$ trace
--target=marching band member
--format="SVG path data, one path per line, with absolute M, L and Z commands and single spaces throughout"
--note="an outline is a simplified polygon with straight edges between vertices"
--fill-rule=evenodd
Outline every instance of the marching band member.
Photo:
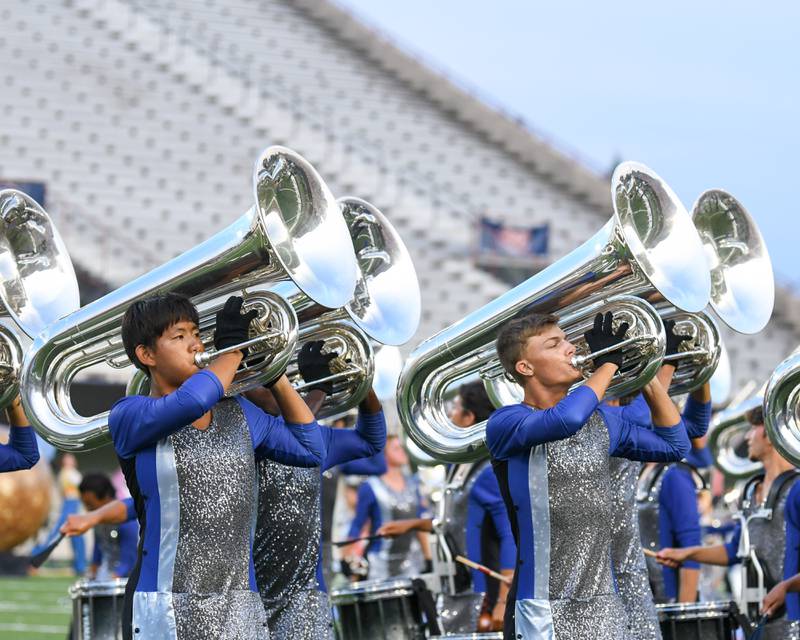
M 270 460 L 259 460 L 258 465 L 259 484 L 258 515 L 253 550 L 257 586 L 266 611 L 270 634 L 276 638 L 295 638 L 326 640 L 333 637 L 331 614 L 322 572 L 321 535 L 321 504 L 322 472 L 341 464 L 375 455 L 383 449 L 386 441 L 386 423 L 382 407 L 373 389 L 360 404 L 355 429 L 320 427 L 325 453 L 321 467 L 309 468 L 292 467 Z M 313 341 L 302 346 L 298 358 L 298 366 L 304 381 L 314 383 L 306 399 L 313 410 L 317 410 L 326 396 L 332 393 L 332 382 L 316 382 L 331 374 L 329 363 L 336 353 L 322 354 L 323 341 Z M 267 407 L 270 400 L 259 397 L 269 393 L 263 389 L 247 395 L 259 406 Z
M 86 513 L 69 515 L 59 531 L 69 537 L 81 535 L 99 525 L 115 525 L 137 520 L 136 510 L 133 498 L 112 500 Z
M 508 517 L 496 478 L 488 458 L 482 462 L 453 465 L 449 470 L 444 499 L 442 529 L 452 555 L 463 555 L 511 578 L 514 570 L 516 551 Z M 443 593 L 441 612 L 444 631 L 451 633 L 471 633 L 477 630 L 478 617 L 482 610 L 490 613 L 494 629 L 502 629 L 509 586 L 503 583 L 498 586 L 476 570 L 462 572 L 457 568 L 455 580 L 457 593 Z M 478 381 L 462 385 L 454 401 L 450 418 L 457 426 L 465 428 L 486 420 L 494 410 L 482 382 Z M 380 535 L 400 536 L 413 530 L 433 532 L 434 522 L 432 517 L 385 522 L 376 532 Z
M 122 325 L 122 339 L 129 359 L 150 377 L 151 396 L 127 396 L 113 406 L 109 420 L 111 436 L 136 507 L 141 533 L 138 561 L 127 584 L 123 628 L 124 638 L 154 639 L 168 637 L 179 640 L 201 637 L 244 640 L 269 638 L 264 610 L 256 588 L 252 555 L 252 528 L 256 518 L 255 458 L 266 456 L 294 465 L 317 466 L 322 461 L 323 446 L 313 414 L 283 375 L 271 387 L 284 419 L 272 417 L 241 397 L 223 398 L 244 355 L 241 350 L 220 355 L 206 369 L 198 370 L 194 356 L 204 348 L 199 335 L 197 311 L 188 299 L 172 293 L 134 302 L 126 311 Z M 242 298 L 231 297 L 217 314 L 214 343 L 218 350 L 242 344 L 248 337 L 248 329 L 255 312 L 241 314 Z
M 786 537 L 783 579 L 766 595 L 762 604 L 762 613 L 770 617 L 778 617 L 785 606 L 787 619 L 793 624 L 792 631 L 796 637 L 800 637 L 800 590 L 800 483 L 795 483 L 790 490 L 785 504 L 785 533 Z
M 667 566 L 676 568 L 691 560 L 704 563 L 724 566 L 744 562 L 747 570 L 744 580 L 743 589 L 759 591 L 758 573 L 763 573 L 764 589 L 771 589 L 783 577 L 796 572 L 797 546 L 791 549 L 787 546 L 785 514 L 797 512 L 796 498 L 800 496 L 800 491 L 793 490 L 800 475 L 794 467 L 780 455 L 768 438 L 763 422 L 763 408 L 757 407 L 746 416 L 751 426 L 747 434 L 748 454 L 751 461 L 760 461 L 764 467 L 764 473 L 755 476 L 749 480 L 743 492 L 739 522 L 732 540 L 728 544 L 705 547 L 699 546 L 684 548 L 663 548 L 658 554 L 658 561 Z M 798 627 L 782 613 L 774 616 L 766 626 L 764 638 L 771 640 L 797 638 Z M 752 597 L 746 596 L 750 609 L 747 613 L 751 618 L 757 618 L 758 607 L 764 596 L 763 592 Z M 785 568 L 784 561 L 788 553 L 795 566 Z M 793 493 L 794 499 L 790 510 L 788 498 Z
M 636 489 L 641 467 L 641 462 L 612 456 L 610 463 L 612 498 L 612 567 L 619 594 L 626 612 L 628 629 L 631 636 L 641 640 L 658 640 L 662 637 L 648 574 L 646 561 L 642 549 L 638 512 L 636 506 Z M 649 428 L 651 424 L 650 410 L 642 394 L 637 394 L 630 403 L 617 409 L 623 419 Z M 678 352 L 681 343 L 688 338 L 674 332 L 675 322 L 667 320 L 665 324 L 666 340 L 666 355 L 672 355 Z M 659 371 L 659 380 L 664 388 L 668 389 L 675 366 L 667 362 Z M 684 413 L 684 423 L 689 430 L 690 422 Z M 606 401 L 609 406 L 619 405 L 618 401 Z
M 89 579 L 105 580 L 116 578 L 127 578 L 136 562 L 138 538 L 138 526 L 134 519 L 126 519 L 116 524 L 98 523 L 95 528 L 95 538 L 94 549 L 89 570 Z M 103 474 L 94 473 L 85 475 L 79 487 L 81 500 L 88 512 L 98 510 L 115 501 L 115 490 L 109 478 Z
M 661 461 L 682 459 L 690 447 L 681 417 L 667 393 L 656 379 L 643 390 L 652 415 L 653 430 L 629 422 L 600 402 L 622 361 L 622 352 L 617 349 L 594 359 L 595 372 L 573 392 L 568 391 L 581 377 L 570 361 L 576 348 L 567 341 L 556 316 L 533 314 L 508 321 L 497 337 L 497 353 L 504 368 L 524 389 L 524 402 L 497 410 L 489 420 L 486 436 L 517 543 L 518 563 L 510 595 L 516 606 L 506 608 L 506 638 L 579 640 L 588 637 L 618 638 L 626 635 L 626 616 L 620 599 L 615 590 L 611 569 L 611 500 L 609 456 Z M 595 317 L 594 328 L 585 335 L 592 353 L 623 342 L 628 325 L 624 324 L 614 333 L 611 313 Z
M 7 414 L 10 427 L 9 443 L 0 445 L 0 472 L 7 472 L 32 468 L 39 461 L 39 452 L 34 433 L 22 407 L 20 397 L 16 396 L 7 408 Z
M 368 524 L 368 535 L 375 535 L 384 522 L 423 517 L 424 506 L 416 476 L 408 474 L 404 469 L 408 464 L 408 457 L 398 437 L 393 434 L 386 439 L 385 454 L 388 471 L 380 477 L 371 476 L 359 486 L 355 515 L 348 532 L 349 538 L 358 538 Z M 422 570 L 415 558 L 420 548 L 426 565 L 431 562 L 431 556 L 428 533 L 419 531 L 416 536 L 419 547 L 413 544 L 412 536 L 404 536 L 387 540 L 373 540 L 365 547 L 356 543 L 341 551 L 345 558 L 355 555 L 366 555 L 369 565 L 369 579 L 381 580 L 401 576 L 414 576 Z

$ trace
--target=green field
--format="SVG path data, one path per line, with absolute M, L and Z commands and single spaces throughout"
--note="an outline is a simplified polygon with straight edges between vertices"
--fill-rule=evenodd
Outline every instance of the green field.
M 4 640 L 43 640 L 66 639 L 71 617 L 71 601 L 67 592 L 68 587 L 76 581 L 74 577 L 46 577 L 39 576 L 26 578 L 0 578 L 0 637 Z

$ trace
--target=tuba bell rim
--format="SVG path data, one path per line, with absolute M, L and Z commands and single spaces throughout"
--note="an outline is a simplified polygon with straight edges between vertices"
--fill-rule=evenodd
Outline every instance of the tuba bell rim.
M 253 188 L 257 222 L 272 245 L 272 255 L 301 291 L 318 304 L 332 309 L 344 306 L 353 296 L 358 278 L 358 266 L 354 252 L 350 250 L 351 243 L 348 229 L 335 198 L 330 189 L 312 164 L 292 149 L 278 145 L 272 145 L 263 150 L 255 162 L 253 173 Z M 309 193 L 309 200 L 322 204 L 314 212 L 316 219 L 301 215 L 303 202 L 296 202 L 295 217 L 302 219 L 302 224 L 293 224 L 294 220 L 285 220 L 284 211 L 272 194 L 281 190 L 280 186 L 283 179 L 292 180 L 296 186 L 295 193 Z
M 644 164 L 633 161 L 626 161 L 619 164 L 614 170 L 611 181 L 611 193 L 615 219 L 639 269 L 664 298 L 676 307 L 687 312 L 699 312 L 707 306 L 711 292 L 711 273 L 699 273 L 691 267 L 706 261 L 703 245 L 689 213 L 670 186 L 654 171 Z M 658 214 L 661 223 L 655 237 L 643 237 L 636 225 L 640 210 L 632 208 L 624 196 L 639 184 L 654 193 L 658 211 L 651 210 L 651 215 Z M 646 230 L 654 230 L 649 225 Z
M 396 229 L 376 206 L 358 197 L 346 196 L 337 199 L 344 217 L 348 222 L 351 238 L 356 241 L 351 223 L 356 215 L 353 211 L 359 211 L 375 219 L 381 234 L 382 250 L 388 257 L 389 268 L 380 271 L 370 266 L 364 252 L 357 252 L 356 257 L 359 264 L 359 281 L 356 287 L 355 297 L 345 305 L 346 311 L 355 324 L 372 339 L 384 345 L 401 346 L 411 339 L 418 329 L 421 315 L 421 294 L 417 274 L 406 246 Z
M 1 189 L 0 194 L 0 262 L 3 266 L 0 270 L 0 301 L 4 311 L 10 315 L 18 327 L 30 338 L 35 338 L 47 325 L 79 308 L 80 302 L 78 281 L 64 241 L 44 208 L 30 196 L 16 189 Z M 33 222 L 32 226 L 43 233 L 42 247 L 50 247 L 47 256 L 36 256 L 40 264 L 43 258 L 47 258 L 47 268 L 41 270 L 31 269 L 29 274 L 22 274 L 19 267 L 19 257 L 8 239 L 10 210 L 24 205 L 24 223 Z M 8 269 L 13 264 L 13 272 Z
M 727 191 L 720 189 L 709 189 L 700 194 L 692 208 L 692 218 L 705 247 L 710 269 L 712 286 L 710 304 L 721 320 L 734 331 L 745 334 L 755 334 L 763 329 L 771 317 L 775 299 L 774 276 L 768 249 L 758 226 L 744 206 Z M 746 260 L 740 260 L 734 263 L 721 263 L 720 244 L 724 245 L 726 240 L 747 245 Z M 736 232 L 723 235 L 714 235 L 721 226 L 712 224 L 716 213 L 727 213 L 731 219 L 729 227 Z M 736 277 L 727 277 L 727 273 L 735 269 Z

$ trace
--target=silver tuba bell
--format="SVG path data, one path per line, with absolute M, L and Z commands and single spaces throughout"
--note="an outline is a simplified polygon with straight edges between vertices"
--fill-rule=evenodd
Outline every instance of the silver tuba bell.
M 796 466 L 800 464 L 800 348 L 778 366 L 768 380 L 764 393 L 763 403 L 765 426 L 770 441 L 782 456 Z
M 408 341 L 418 329 L 421 310 L 420 290 L 415 268 L 405 245 L 394 227 L 377 207 L 359 198 L 345 197 L 338 200 L 347 223 L 359 268 L 359 276 L 353 297 L 343 308 L 332 311 L 322 308 L 286 283 L 279 290 L 295 308 L 300 324 L 298 344 L 314 340 L 323 340 L 327 351 L 337 351 L 338 357 L 331 362 L 333 393 L 327 396 L 317 413 L 317 418 L 327 418 L 343 413 L 356 406 L 365 397 L 373 381 L 374 369 L 373 342 L 381 345 L 398 346 Z M 299 375 L 296 354 L 289 363 L 287 374 L 297 390 L 301 390 L 310 384 Z
M 714 416 L 709 427 L 707 445 L 714 458 L 714 464 L 727 477 L 733 479 L 740 479 L 747 478 L 760 471 L 763 467 L 760 462 L 750 460 L 747 455 L 747 445 L 745 437 L 750 428 L 747 416 L 750 411 L 762 405 L 764 386 L 759 391 L 732 405 Z
M 129 365 L 121 341 L 120 322 L 125 311 L 132 302 L 158 293 L 177 292 L 189 297 L 199 306 L 203 343 L 210 342 L 215 314 L 231 294 L 243 295 L 247 308 L 256 308 L 261 313 L 254 323 L 256 335 L 250 335 L 261 342 L 240 365 L 230 392 L 236 392 L 264 382 L 283 369 L 294 350 L 298 323 L 293 308 L 273 290 L 283 281 L 289 281 L 311 299 L 330 308 L 340 307 L 352 297 L 358 271 L 348 231 L 337 203 L 320 176 L 306 160 L 287 148 L 276 146 L 265 149 L 256 162 L 253 178 L 255 205 L 232 224 L 189 251 L 52 324 L 39 335 L 22 363 L 22 398 L 27 413 L 40 435 L 57 447 L 69 450 L 87 450 L 108 442 L 108 412 L 86 417 L 77 413 L 70 399 L 70 385 L 80 371 L 105 363 L 116 368 Z
M 757 333 L 768 323 L 774 304 L 774 281 L 771 263 L 765 243 L 756 223 L 742 205 L 731 194 L 719 189 L 702 192 L 692 208 L 692 218 L 702 241 L 711 277 L 710 306 L 721 320 L 734 331 L 747 334 Z M 681 344 L 681 352 L 664 359 L 673 363 L 676 369 L 669 391 L 670 395 L 679 395 L 690 391 L 710 380 L 720 360 L 721 348 L 719 331 L 710 312 L 687 313 L 667 303 L 654 302 L 664 320 L 676 320 L 676 332 L 690 338 Z
M 36 335 L 50 323 L 79 308 L 79 293 L 77 279 L 65 245 L 47 213 L 38 203 L 25 193 L 12 189 L 0 190 L 0 408 L 6 407 L 19 391 L 22 358 Z
M 709 302 L 710 280 L 701 242 L 689 214 L 669 187 L 650 169 L 638 163 L 627 162 L 618 166 L 611 181 L 614 215 L 604 227 L 577 249 L 490 303 L 420 344 L 409 356 L 398 386 L 398 412 L 410 438 L 426 453 L 437 459 L 455 462 L 475 460 L 484 455 L 485 422 L 462 430 L 449 422 L 443 402 L 448 387 L 478 372 L 487 381 L 487 390 L 496 401 L 517 393 L 499 367 L 494 343 L 500 327 L 518 314 L 528 312 L 557 313 L 563 320 L 561 326 L 569 336 L 576 336 L 590 326 L 595 312 L 620 309 L 633 318 L 632 337 L 623 350 L 623 366 L 614 379 L 608 393 L 618 396 L 638 388 L 655 375 L 665 351 L 663 325 L 656 311 L 645 299 L 651 296 L 666 300 L 683 311 L 698 312 Z M 592 354 L 582 353 L 575 364 L 586 375 Z

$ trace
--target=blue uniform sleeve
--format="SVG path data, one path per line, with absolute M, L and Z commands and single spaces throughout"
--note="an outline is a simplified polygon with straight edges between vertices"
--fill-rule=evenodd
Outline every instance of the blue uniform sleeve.
M 728 559 L 728 565 L 738 564 L 741 560 L 737 556 L 741 534 L 741 523 L 737 522 L 730 540 L 724 544 Z
M 242 396 L 236 398 L 242 407 L 250 432 L 256 459 L 267 458 L 290 466 L 313 467 L 321 465 L 324 455 L 324 447 L 319 427 L 316 421 L 306 424 L 295 424 L 286 422 L 280 417 L 273 416 L 263 411 Z
M 351 524 L 348 534 L 349 539 L 359 537 L 364 526 L 368 519 L 370 520 L 370 531 L 374 532 L 382 525 L 379 506 L 375 495 L 372 489 L 367 482 L 363 482 L 359 488 L 357 498 L 356 512 Z
M 322 427 L 322 435 L 325 442 L 326 454 L 323 469 L 326 470 L 338 465 L 358 459 L 368 458 L 381 452 L 386 444 L 386 420 L 382 410 L 373 414 L 369 414 L 359 411 L 355 429 L 334 429 L 327 427 Z
M 122 399 L 113 406 L 109 418 L 109 428 L 115 449 L 120 457 L 124 459 L 130 458 L 138 451 L 157 442 L 170 434 L 200 418 L 222 399 L 224 391 L 221 383 L 215 374 L 208 370 L 201 370 L 189 378 L 173 393 L 157 398 L 138 396 L 130 396 Z
M 698 469 L 704 469 L 712 466 L 714 462 L 713 456 L 708 447 L 704 447 L 701 449 L 692 448 L 686 456 L 685 458 L 687 463 Z
M 346 475 L 379 476 L 387 472 L 388 466 L 383 451 L 367 458 L 357 459 L 343 464 L 339 467 L 342 473 Z
M 491 466 L 487 466 L 481 472 L 473 486 L 470 501 L 474 500 L 482 509 L 485 514 L 491 517 L 500 544 L 499 553 L 500 569 L 505 570 L 514 570 L 516 563 L 516 548 L 510 523 L 504 502 L 502 497 L 497 479 Z M 480 549 L 480 539 L 477 545 Z
M 629 422 L 648 428 L 652 428 L 652 419 L 650 409 L 642 393 L 638 393 L 635 397 L 628 405 L 620 407 L 620 411 L 621 417 Z
M 419 518 L 424 518 L 429 517 L 429 513 L 427 507 L 426 502 L 423 498 L 422 494 L 420 490 L 420 485 L 417 480 L 415 488 L 415 493 L 417 502 L 416 517 Z
M 786 503 L 784 516 L 785 520 L 786 544 L 785 549 L 783 578 L 787 579 L 800 573 L 800 482 L 795 482 L 791 488 Z M 791 620 L 800 620 L 800 594 L 791 591 L 786 597 L 787 617 Z
M 138 523 L 130 521 L 121 525 L 118 530 L 119 534 L 120 556 L 117 564 L 113 571 L 118 577 L 128 577 L 130 574 L 136 562 L 137 556 L 138 532 Z
M 126 498 L 122 501 L 126 508 L 126 522 L 137 520 L 137 514 L 135 508 L 135 503 L 133 498 Z
M 538 444 L 567 438 L 578 432 L 598 406 L 599 402 L 593 390 L 584 385 L 569 394 L 552 408 L 541 410 L 534 410 L 521 404 L 504 407 L 494 412 L 489 419 L 486 432 L 486 442 L 493 458 L 501 460 L 530 449 Z
M 623 419 L 619 413 L 608 411 L 606 406 L 601 404 L 600 409 L 609 431 L 610 440 L 609 451 L 611 456 L 621 457 L 633 460 L 662 462 L 677 461 L 681 460 L 690 449 L 691 445 L 682 421 L 672 427 L 662 427 L 654 426 L 647 428 Z
M 666 471 L 659 496 L 659 506 L 666 519 L 666 531 L 660 531 L 661 546 L 683 548 L 701 545 L 701 531 L 695 485 L 691 476 L 684 470 L 674 467 Z M 695 561 L 686 561 L 683 566 L 687 568 L 699 568 L 699 563 Z
M 712 410 L 712 405 L 711 401 L 704 403 L 696 401 L 690 394 L 687 400 L 683 411 L 682 416 L 689 438 L 700 438 L 705 436 L 709 426 Z
M 0 472 L 7 472 L 28 469 L 34 466 L 39 459 L 39 453 L 33 427 L 28 427 L 11 426 L 10 430 L 9 443 L 5 445 L 0 445 Z

